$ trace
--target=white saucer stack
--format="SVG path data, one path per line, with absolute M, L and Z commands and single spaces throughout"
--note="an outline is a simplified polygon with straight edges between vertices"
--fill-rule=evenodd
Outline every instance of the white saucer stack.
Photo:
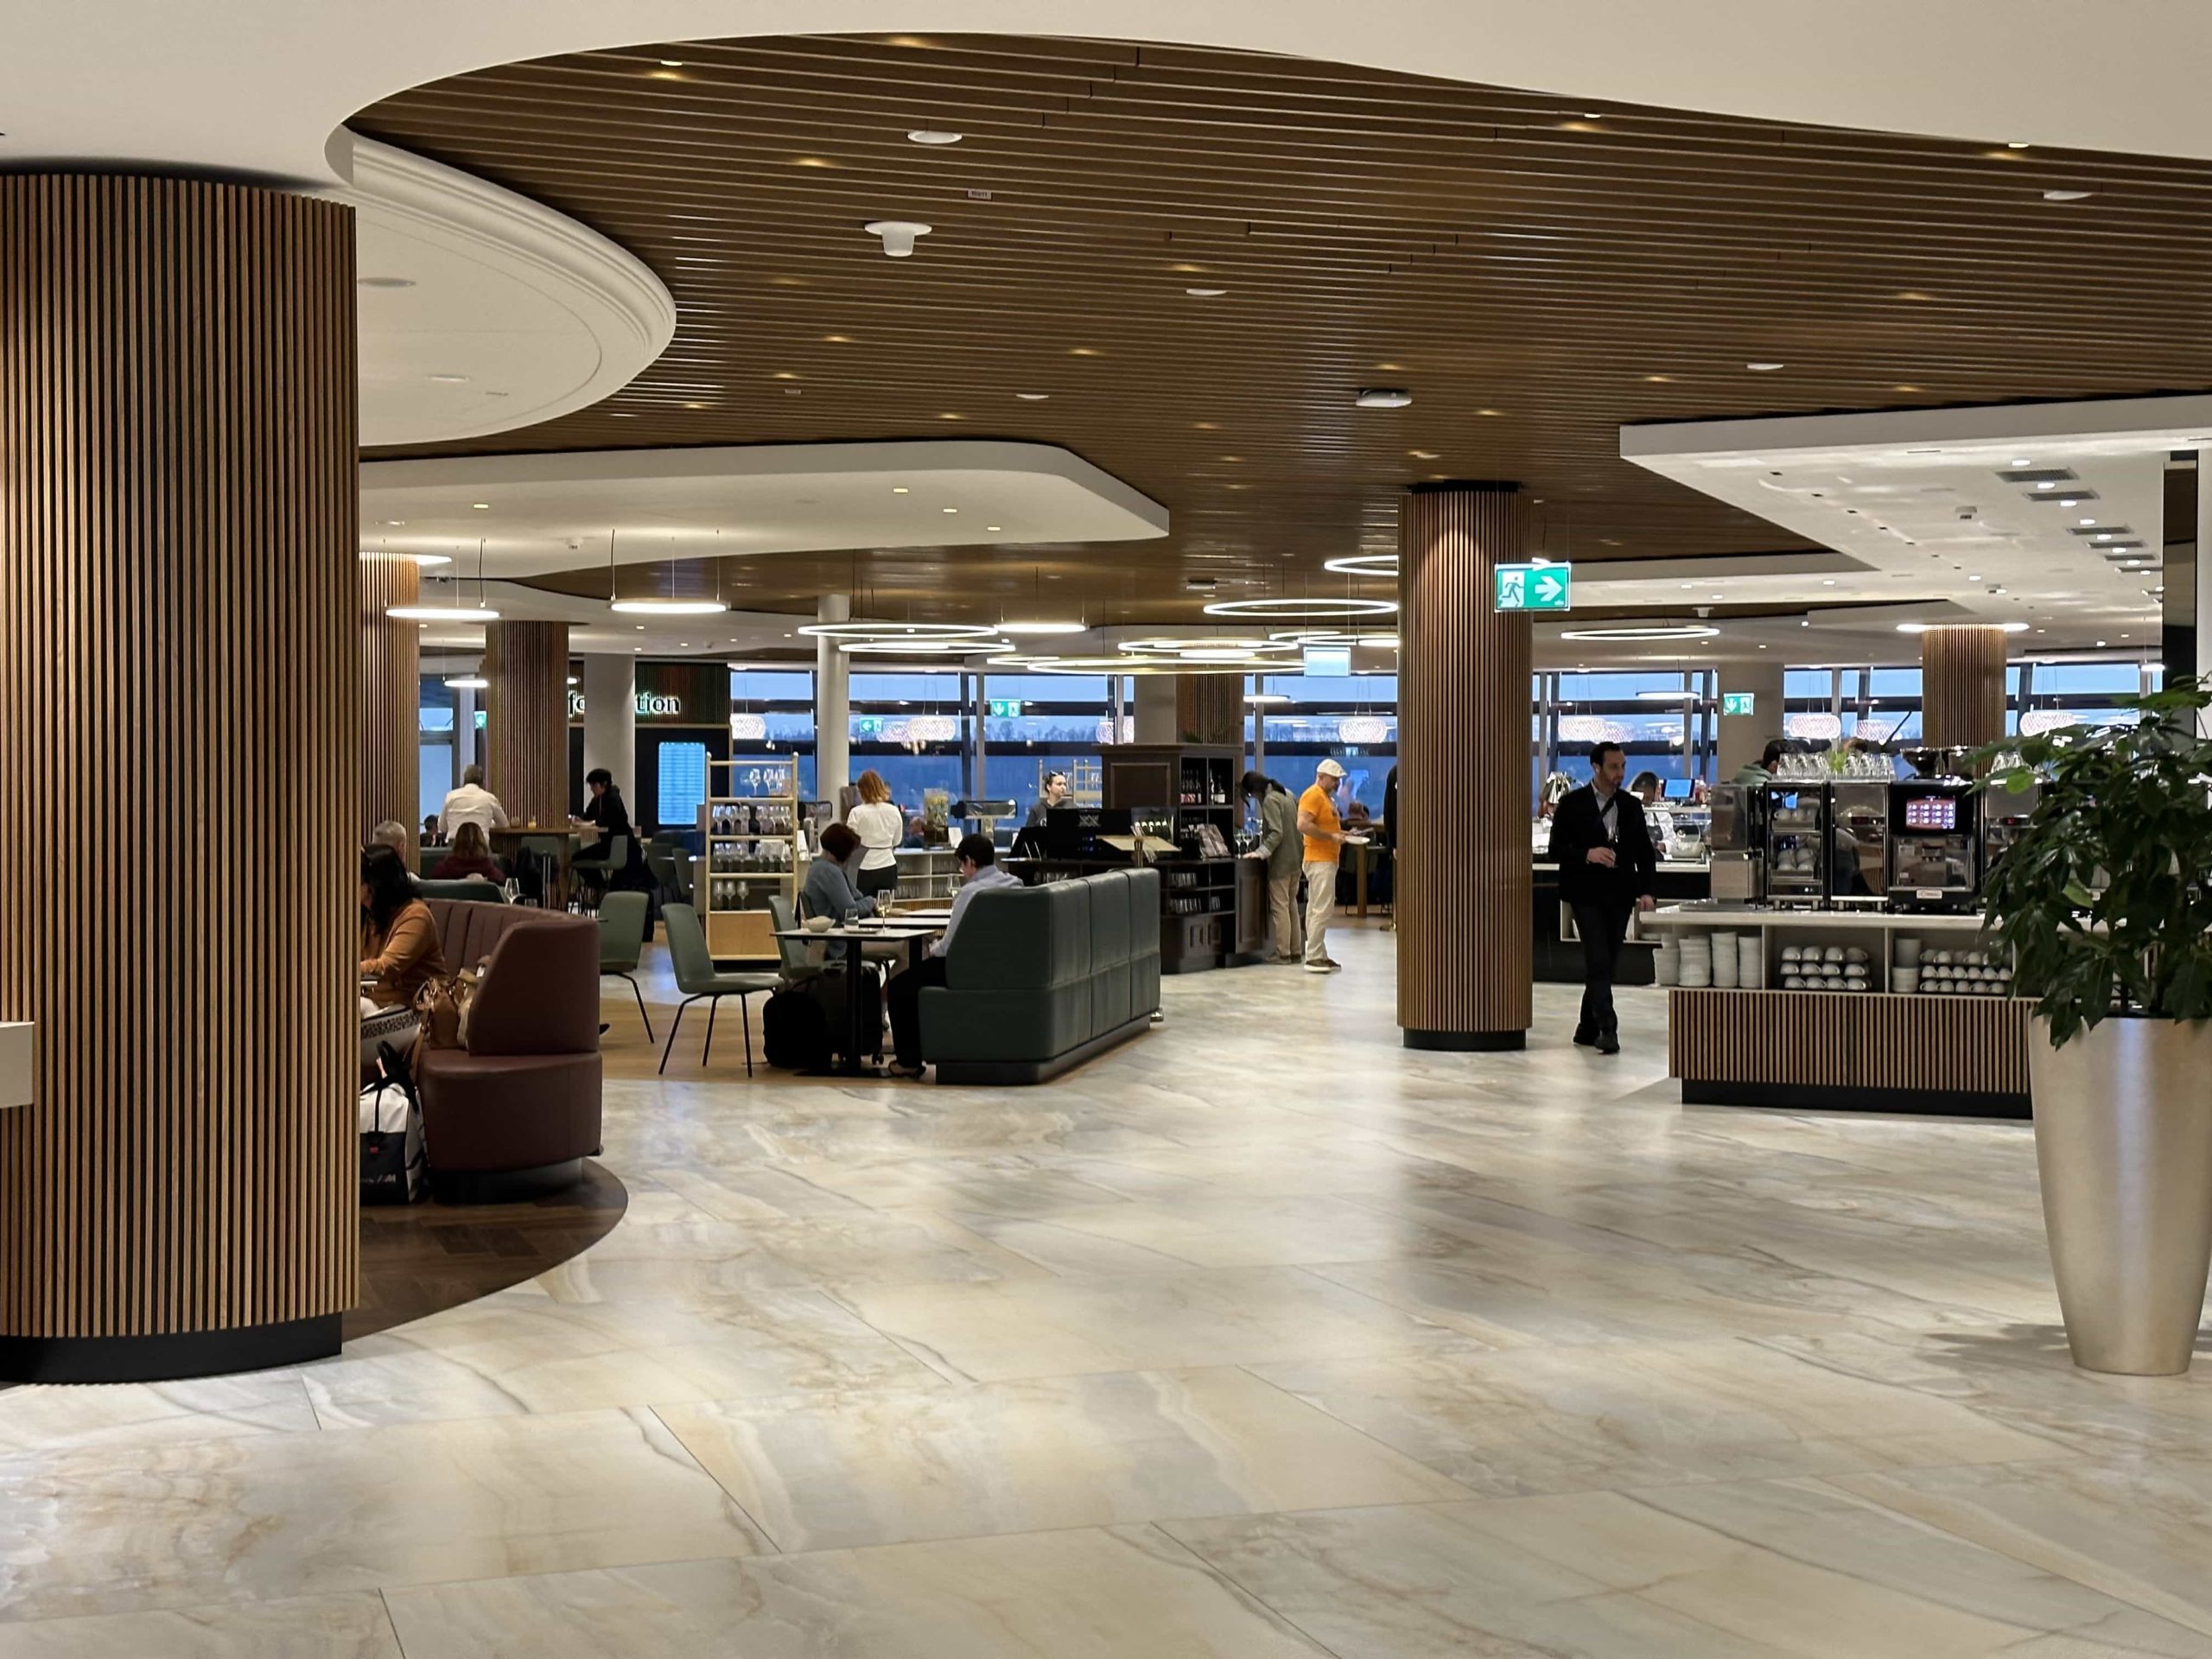
M 1680 963 L 1680 985 L 1687 988 L 1702 988 L 1713 986 L 1713 964 L 1710 934 L 1699 931 L 1685 931 L 1682 936 Z
M 1669 928 L 1660 932 L 1655 950 L 1654 967 L 1655 984 L 1662 987 L 1669 987 L 1680 983 L 1681 950 L 1680 930 Z
M 1740 935 L 1738 948 L 1738 985 L 1743 988 L 1765 988 L 1763 951 L 1763 935 L 1752 932 Z
M 1738 936 L 1732 931 L 1719 931 L 1706 936 L 1709 943 L 1711 983 L 1714 988 L 1737 988 L 1739 961 Z

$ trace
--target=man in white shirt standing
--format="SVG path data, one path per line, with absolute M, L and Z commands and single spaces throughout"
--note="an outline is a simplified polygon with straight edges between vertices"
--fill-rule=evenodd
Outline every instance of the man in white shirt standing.
M 440 815 L 441 833 L 449 842 L 456 828 L 462 823 L 474 823 L 489 836 L 491 830 L 508 828 L 509 817 L 496 796 L 483 787 L 483 768 L 473 764 L 464 770 L 462 785 L 448 793 Z

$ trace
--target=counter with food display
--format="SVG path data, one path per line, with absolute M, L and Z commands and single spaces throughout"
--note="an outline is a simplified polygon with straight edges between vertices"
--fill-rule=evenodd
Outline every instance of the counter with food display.
M 1656 980 L 1669 988 L 1669 1075 L 1680 1080 L 1685 1103 L 2015 1117 L 2028 1116 L 2027 1049 L 2032 1001 L 2012 994 L 2008 965 L 1974 914 L 1701 904 L 1665 906 L 1640 918 L 1643 930 L 1662 942 L 1652 956 Z

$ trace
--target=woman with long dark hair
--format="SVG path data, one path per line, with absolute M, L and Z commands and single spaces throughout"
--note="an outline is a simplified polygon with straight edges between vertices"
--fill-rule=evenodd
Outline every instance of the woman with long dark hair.
M 428 907 L 419 897 L 401 859 L 388 848 L 376 845 L 363 851 L 359 878 L 360 925 L 359 973 L 366 984 L 364 994 L 380 1007 L 410 1006 L 421 985 L 446 973 L 435 924 Z

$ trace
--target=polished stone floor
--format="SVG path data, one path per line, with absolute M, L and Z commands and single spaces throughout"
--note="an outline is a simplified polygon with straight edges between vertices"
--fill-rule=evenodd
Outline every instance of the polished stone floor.
M 661 1081 L 628 999 L 610 994 L 607 1162 L 632 1194 L 621 1224 L 576 1260 L 483 1300 L 365 1338 L 324 1365 L 181 1386 L 0 1392 L 0 1659 L 1023 1659 L 1859 1655 L 2212 1655 L 2212 1359 L 2182 1381 L 2102 1379 L 2071 1369 L 2056 1323 L 2026 1127 L 1682 1109 L 1664 1078 L 1660 994 L 1624 994 L 1624 1054 L 1606 1059 L 1567 1046 L 1572 993 L 1539 987 L 1539 1031 L 1523 1055 L 1414 1055 L 1396 1045 L 1388 934 L 1346 929 L 1334 978 L 1263 968 L 1167 982 L 1166 1026 L 1052 1086 L 999 1090 L 747 1077 L 729 1021 L 704 1072 L 691 1036 Z

